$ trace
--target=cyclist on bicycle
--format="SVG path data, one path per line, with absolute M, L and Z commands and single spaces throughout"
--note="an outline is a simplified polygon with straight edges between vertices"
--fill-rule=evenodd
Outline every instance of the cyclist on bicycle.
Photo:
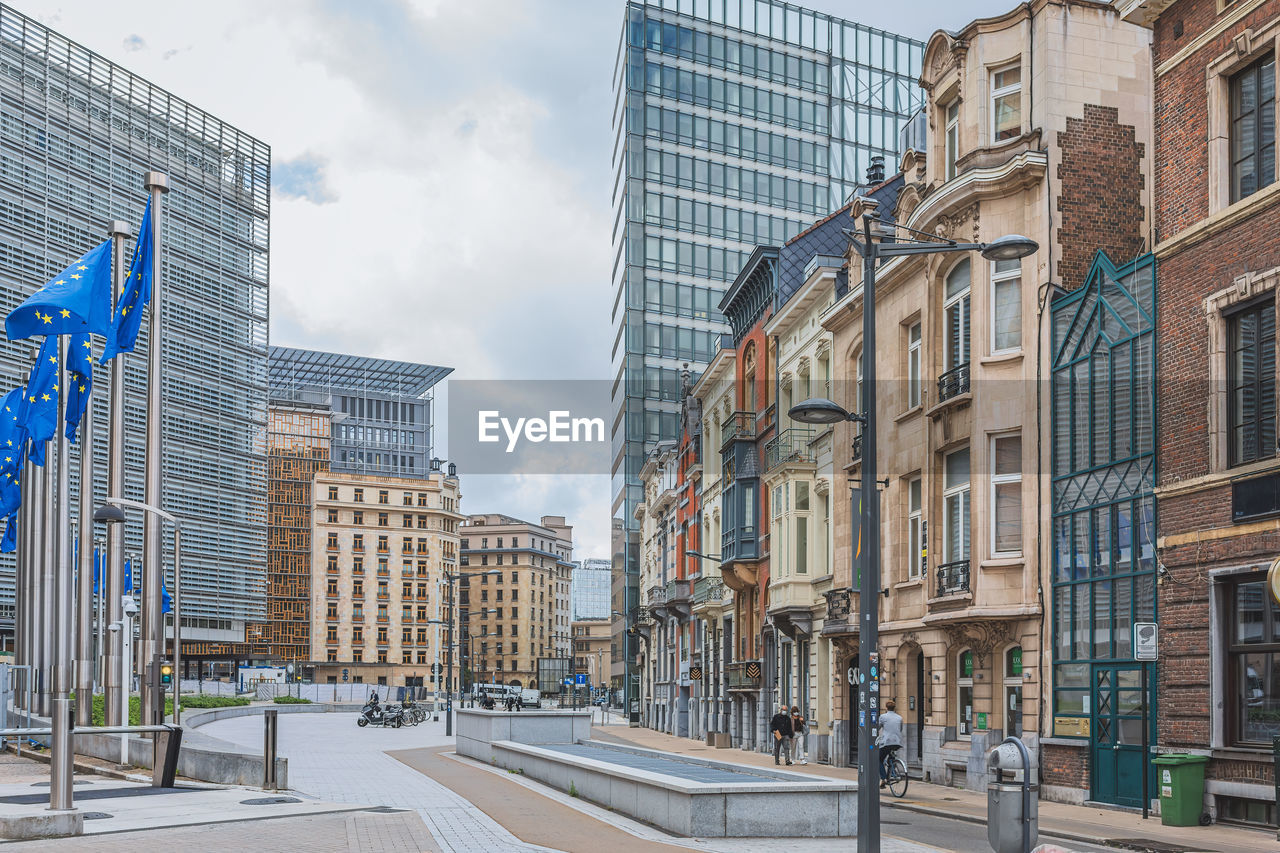
M 896 706 L 894 700 L 888 700 L 885 705 L 886 710 L 879 718 L 880 729 L 877 741 L 877 746 L 880 752 L 880 788 L 886 788 L 889 772 L 889 765 L 895 754 L 903 745 L 903 719 L 895 710 Z

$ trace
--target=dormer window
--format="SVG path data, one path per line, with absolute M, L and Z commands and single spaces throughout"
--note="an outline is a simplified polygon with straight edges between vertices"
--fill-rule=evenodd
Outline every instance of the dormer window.
M 1021 65 L 1015 64 L 992 72 L 993 140 L 997 142 L 1018 137 L 1021 133 Z

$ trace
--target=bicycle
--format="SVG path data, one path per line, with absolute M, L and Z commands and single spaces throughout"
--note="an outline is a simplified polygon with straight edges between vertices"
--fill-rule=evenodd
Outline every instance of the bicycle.
M 900 798 L 904 797 L 907 791 L 909 779 L 905 763 L 897 753 L 898 749 L 894 749 L 893 754 L 885 758 L 886 772 L 885 784 L 893 796 Z

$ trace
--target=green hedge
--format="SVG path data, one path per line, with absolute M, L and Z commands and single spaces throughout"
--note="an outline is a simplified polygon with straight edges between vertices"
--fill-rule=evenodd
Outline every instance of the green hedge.
M 278 696 L 274 698 L 274 704 L 311 704 L 311 700 L 304 698 L 285 695 L 286 696 Z
M 193 695 L 183 695 L 181 700 L 183 708 L 193 708 L 204 709 L 246 706 L 250 704 L 249 698 L 200 694 Z

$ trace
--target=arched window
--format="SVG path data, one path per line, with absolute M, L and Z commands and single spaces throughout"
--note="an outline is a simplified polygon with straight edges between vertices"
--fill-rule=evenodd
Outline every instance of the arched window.
M 974 716 L 973 705 L 974 693 L 973 689 L 975 658 L 971 649 L 963 649 L 957 657 L 957 736 L 963 738 L 969 738 L 973 730 Z
M 1005 736 L 1021 737 L 1023 733 L 1022 708 L 1023 652 L 1021 646 L 1013 646 L 1006 650 L 1004 657 L 1004 685 L 1003 690 L 1004 700 Z
M 960 261 L 946 276 L 944 299 L 945 329 L 945 370 L 949 371 L 967 365 L 970 357 L 970 297 L 971 275 L 970 261 L 966 258 Z

